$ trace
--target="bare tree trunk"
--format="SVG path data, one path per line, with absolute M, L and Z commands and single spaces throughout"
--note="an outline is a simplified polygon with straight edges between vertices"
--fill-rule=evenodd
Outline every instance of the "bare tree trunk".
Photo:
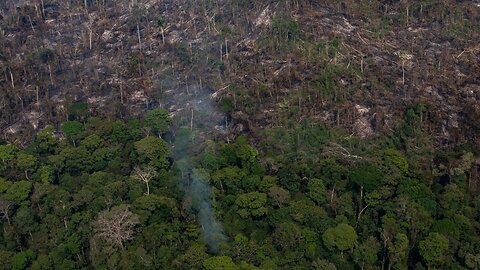
M 124 103 L 123 94 L 123 86 L 121 82 L 120 84 L 120 93 L 121 103 L 123 104 Z
M 227 60 L 229 55 L 228 52 L 228 48 L 227 39 L 225 39 L 225 47 L 226 55 L 225 53 L 226 58 Z
M 165 38 L 164 29 L 165 28 L 161 27 L 161 31 L 162 39 L 163 44 L 165 44 Z
M 226 115 L 225 117 L 225 122 L 226 134 L 227 144 L 231 143 L 230 142 L 229 139 L 228 124 L 228 120 Z
M 45 17 L 45 13 L 44 0 L 41 0 L 42 14 L 43 17 Z
M 28 17 L 31 28 L 34 33 L 35 31 L 33 24 L 33 23 L 30 16 L 28 14 L 27 18 Z
M 53 79 L 52 72 L 50 64 L 48 65 L 50 80 L 53 87 L 54 84 Z
M 194 111 L 195 110 L 191 109 L 191 118 L 190 125 L 190 129 L 193 130 L 193 123 L 194 115 Z
M 223 60 L 223 46 L 224 45 L 220 44 L 220 62 L 224 61 Z
M 92 50 L 92 36 L 93 32 L 92 34 L 92 29 L 88 29 L 90 30 L 89 33 L 89 49 Z
M 15 87 L 13 74 L 10 68 L 9 72 L 10 72 L 11 83 L 13 90 Z
M 39 96 L 39 88 L 40 87 L 36 86 L 36 99 L 37 107 L 38 111 L 40 107 Z
M 140 50 L 141 52 L 142 50 L 142 46 L 140 32 L 139 25 L 137 21 L 137 33 L 139 42 Z
M 0 213 L 6 218 L 9 225 L 11 225 L 10 217 L 9 216 L 10 208 L 12 207 L 12 203 L 8 201 L 1 199 L 0 200 Z

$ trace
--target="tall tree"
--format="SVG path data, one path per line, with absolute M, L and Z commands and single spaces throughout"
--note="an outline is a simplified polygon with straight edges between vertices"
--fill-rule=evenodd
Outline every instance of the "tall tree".
M 7 168 L 8 162 L 14 159 L 18 150 L 13 144 L 7 144 L 5 145 L 0 145 L 0 160 L 2 160 L 2 162 L 5 168 Z
M 22 152 L 18 154 L 17 159 L 17 166 L 24 172 L 26 179 L 29 179 L 29 172 L 33 171 L 36 169 L 37 163 L 37 159 L 35 156 L 25 153 Z
M 62 124 L 61 131 L 71 140 L 72 140 L 74 146 L 76 146 L 76 141 L 84 130 L 84 125 L 81 123 L 77 121 L 67 121 Z
M 430 233 L 424 240 L 420 241 L 419 246 L 419 250 L 420 254 L 428 266 L 429 268 L 436 267 L 440 267 L 445 259 L 445 254 L 449 246 L 449 242 L 447 238 L 442 235 L 438 233 Z
M 308 184 L 306 196 L 319 205 L 323 205 L 326 201 L 326 194 L 327 192 L 324 184 L 322 180 L 320 179 L 311 179 Z
M 204 268 L 207 270 L 239 270 L 239 267 L 237 267 L 231 258 L 227 256 L 215 256 L 217 257 L 212 257 L 205 260 L 203 264 Z
M 137 224 L 139 224 L 139 220 L 138 216 L 130 211 L 128 205 L 119 205 L 121 206 L 116 206 L 111 209 L 100 212 L 97 217 L 93 224 L 94 229 L 97 235 L 105 241 L 121 248 L 122 250 L 125 246 L 125 243 L 130 240 L 134 239 L 134 229 Z
M 150 193 L 150 188 L 149 184 L 152 179 L 157 176 L 157 174 L 156 170 L 152 167 L 147 166 L 147 167 L 142 168 L 138 167 L 134 167 L 132 177 L 137 180 L 145 183 L 147 188 L 147 193 L 145 194 L 149 195 Z
M 13 203 L 9 201 L 2 198 L 0 198 L 0 217 L 6 219 L 9 225 L 11 224 L 10 216 L 10 212 L 13 206 Z
M 266 204 L 267 200 L 267 195 L 264 193 L 254 192 L 250 192 L 252 193 L 247 193 L 239 195 L 235 201 L 235 206 L 240 217 L 245 218 L 257 218 L 265 215 L 267 212 Z
M 147 112 L 144 117 L 144 122 L 145 126 L 149 132 L 153 132 L 157 134 L 159 137 L 166 131 L 167 131 L 169 124 L 170 126 L 171 120 L 168 111 L 162 108 L 160 108 Z
M 147 137 L 135 142 L 135 148 L 138 155 L 138 159 L 140 163 L 160 169 L 167 169 L 169 165 L 167 158 L 169 156 L 170 152 L 168 145 L 163 139 L 151 136 L 147 136 Z
M 347 224 L 340 224 L 335 227 L 327 229 L 324 233 L 322 237 L 324 243 L 328 248 L 332 249 L 337 248 L 342 253 L 346 250 L 353 248 L 355 244 L 357 239 L 357 235 L 355 229 L 351 226 Z
M 282 208 L 285 203 L 287 203 L 290 198 L 290 195 L 288 191 L 280 187 L 274 186 L 270 188 L 269 189 L 268 196 L 270 197 L 277 207 Z

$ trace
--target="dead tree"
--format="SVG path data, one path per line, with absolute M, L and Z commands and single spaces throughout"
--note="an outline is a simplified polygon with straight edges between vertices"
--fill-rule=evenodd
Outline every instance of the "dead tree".
M 12 209 L 13 205 L 13 203 L 4 199 L 0 198 L 0 217 L 6 219 L 9 225 L 11 225 L 10 216 L 10 210 Z
M 104 240 L 108 243 L 112 244 L 124 249 L 126 242 L 134 238 L 134 229 L 137 224 L 139 224 L 139 217 L 135 214 L 130 211 L 128 205 L 122 205 L 111 208 L 113 209 L 103 211 L 99 213 L 96 220 L 94 221 L 93 226 L 95 230 L 97 236 Z
M 146 195 L 149 195 L 150 193 L 149 183 L 157 174 L 156 170 L 154 168 L 150 167 L 146 167 L 142 168 L 138 167 L 135 167 L 133 171 L 133 173 L 132 177 L 137 180 L 141 181 L 145 183 L 147 187 L 147 191 Z
M 288 191 L 280 187 L 275 187 L 275 186 L 270 188 L 268 193 L 269 197 L 271 197 L 273 201 L 278 207 L 278 208 L 282 208 L 284 204 L 286 204 L 288 201 L 290 197 L 290 195 Z
M 354 160 L 352 161 L 364 159 L 360 156 L 352 154 L 344 147 L 339 144 L 331 142 L 324 147 L 323 151 L 323 155 L 330 156 L 335 156 L 343 158 L 350 161 L 352 160 Z

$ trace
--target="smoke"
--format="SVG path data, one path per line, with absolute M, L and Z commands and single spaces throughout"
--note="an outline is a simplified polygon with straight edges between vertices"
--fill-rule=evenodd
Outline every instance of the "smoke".
M 198 218 L 202 229 L 202 234 L 204 242 L 206 243 L 212 252 L 217 253 L 219 249 L 219 245 L 226 240 L 221 224 L 216 220 L 214 211 L 211 205 L 211 191 L 208 182 L 203 179 L 202 176 L 194 171 L 192 175 L 192 181 L 190 185 L 189 194 L 192 199 L 192 206 L 198 214 Z
M 174 118 L 176 132 L 174 148 L 174 157 L 176 165 L 181 173 L 180 187 L 185 191 L 185 195 L 191 199 L 191 203 L 190 208 L 196 215 L 201 227 L 203 240 L 211 252 L 218 253 L 220 244 L 226 240 L 221 224 L 216 218 L 214 209 L 212 206 L 212 194 L 207 175 L 201 170 L 195 169 L 195 163 L 192 158 L 203 150 L 205 146 L 204 142 L 210 139 L 219 132 L 226 132 L 221 125 L 224 120 L 224 116 L 216 108 L 212 98 L 212 94 L 210 89 L 196 85 L 187 85 L 184 91 L 173 90 L 167 91 L 168 95 L 165 103 Z

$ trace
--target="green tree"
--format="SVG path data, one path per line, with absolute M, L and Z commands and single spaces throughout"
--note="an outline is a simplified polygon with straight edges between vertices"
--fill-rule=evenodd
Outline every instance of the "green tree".
M 430 233 L 424 240 L 420 241 L 419 246 L 419 251 L 421 256 L 428 266 L 429 268 L 438 266 L 442 265 L 445 259 L 445 254 L 449 246 L 449 242 L 447 238 L 442 235 L 438 233 Z
M 58 142 L 54 135 L 54 130 L 53 126 L 48 125 L 37 133 L 32 143 L 32 147 L 37 154 L 41 155 L 45 155 L 52 154 L 57 146 Z
M 18 154 L 17 159 L 17 166 L 24 172 L 26 179 L 29 179 L 29 172 L 31 172 L 35 170 L 37 165 L 37 159 L 35 156 L 22 152 Z
M 466 197 L 464 192 L 458 185 L 454 184 L 450 184 L 445 187 L 444 191 L 441 195 L 439 202 L 447 215 L 453 217 L 456 213 L 461 213 L 466 205 Z
M 163 139 L 151 136 L 147 136 L 139 141 L 135 142 L 135 148 L 138 155 L 138 159 L 140 163 L 154 167 L 158 169 L 167 169 L 169 165 L 167 158 L 170 154 L 170 151 L 167 143 Z
M 264 216 L 267 212 L 266 204 L 267 202 L 267 195 L 264 193 L 254 192 L 249 193 L 240 194 L 235 201 L 235 206 L 240 217 L 245 218 L 256 218 Z
M 430 213 L 435 214 L 437 209 L 437 204 L 435 198 L 435 196 L 427 185 L 421 180 L 407 178 L 402 180 L 397 190 L 397 193 L 408 196 L 413 202 L 417 203 L 430 212 Z
M 5 195 L 5 199 L 15 202 L 15 203 L 20 205 L 21 204 L 27 203 L 30 193 L 32 189 L 32 183 L 28 181 L 17 181 L 12 184 L 7 190 Z
M 321 179 L 313 179 L 308 182 L 306 197 L 307 196 L 309 198 L 318 205 L 322 205 L 326 203 L 326 197 L 327 193 L 326 188 Z
M 128 120 L 127 125 L 129 136 L 130 139 L 133 140 L 137 140 L 141 139 L 144 133 L 142 129 L 142 126 L 141 121 L 135 118 L 132 118 Z
M 0 145 L 0 158 L 5 168 L 7 168 L 8 162 L 14 159 L 15 158 L 18 151 L 18 149 L 12 144 L 7 144 L 5 145 Z
M 246 181 L 242 181 L 247 177 L 246 171 L 236 167 L 229 166 L 216 171 L 212 174 L 212 180 L 215 186 L 222 191 L 226 191 L 230 194 L 235 194 L 245 192 L 244 187 Z
M 64 134 L 71 140 L 72 140 L 74 146 L 76 146 L 76 140 L 79 139 L 84 130 L 84 125 L 81 123 L 77 121 L 67 121 L 62 124 L 61 129 Z
M 256 149 L 249 144 L 247 138 L 244 136 L 239 136 L 236 140 L 234 144 L 223 145 L 221 149 L 220 157 L 219 161 L 221 165 L 226 166 L 236 166 L 247 171 L 252 174 L 262 176 L 264 172 L 263 168 L 259 162 L 257 158 L 259 153 Z
M 300 32 L 300 25 L 294 19 L 284 16 L 275 16 L 272 21 L 272 30 L 274 34 L 278 39 L 288 41 L 294 41 L 299 38 Z
M 53 168 L 49 165 L 45 165 L 39 168 L 40 175 L 40 178 L 41 182 L 46 184 L 49 183 L 53 183 L 54 179 L 54 172 Z
M 111 138 L 109 137 L 113 134 L 112 133 L 114 122 L 106 119 L 102 119 L 97 117 L 89 117 L 86 122 L 85 125 L 86 129 L 93 133 L 97 134 L 98 135 L 104 139 Z
M 343 251 L 353 248 L 355 244 L 357 239 L 357 235 L 355 229 L 351 226 L 347 224 L 339 224 L 334 228 L 330 228 L 325 231 L 322 237 L 325 246 L 331 249 L 337 248 L 339 250 L 343 253 Z
M 152 195 L 138 197 L 133 204 L 135 211 L 139 216 L 142 223 L 153 223 L 156 221 L 169 220 L 178 216 L 178 211 L 177 206 L 174 199 L 163 196 L 159 196 L 154 194 L 150 194 Z
M 423 207 L 417 203 L 413 202 L 405 198 L 399 197 L 395 203 L 398 210 L 405 206 L 405 211 L 397 212 L 397 219 L 402 220 L 406 220 L 407 224 L 404 223 L 400 225 L 407 227 L 409 234 L 409 239 L 412 243 L 416 242 L 421 235 L 425 232 L 428 231 L 433 221 L 432 214 Z
M 100 136 L 96 134 L 92 134 L 85 138 L 81 141 L 81 145 L 85 147 L 86 149 L 90 151 L 94 151 L 102 147 L 103 147 L 104 142 L 103 140 Z
M 351 181 L 358 185 L 358 186 L 362 188 L 367 192 L 372 191 L 382 185 L 383 178 L 383 174 L 374 166 L 369 164 L 362 164 L 354 169 L 351 173 L 350 176 Z
M 169 124 L 170 126 L 171 120 L 168 111 L 162 108 L 158 109 L 152 110 L 146 113 L 144 117 L 144 124 L 146 128 L 150 131 L 155 133 L 160 137 L 163 132 L 167 131 Z
M 361 269 L 373 269 L 376 262 L 378 258 L 377 256 L 380 250 L 380 244 L 376 238 L 372 236 L 370 236 L 362 243 L 356 247 L 353 254 L 354 260 Z
M 179 263 L 182 267 L 182 269 L 201 269 L 203 263 L 208 256 L 206 246 L 198 243 L 193 243 L 179 259 Z
M 13 221 L 14 226 L 16 226 L 16 232 L 25 237 L 31 237 L 32 233 L 32 231 L 36 230 L 38 227 L 38 223 L 35 221 L 36 217 L 35 213 L 30 207 L 22 206 L 21 207 L 17 209 Z
M 63 171 L 65 167 L 65 156 L 60 154 L 56 155 L 54 155 L 48 156 L 48 164 L 56 173 L 57 177 L 61 176 L 60 175 Z
M 39 255 L 35 261 L 33 261 L 30 269 L 33 270 L 49 270 L 54 268 L 50 259 L 47 255 Z
M 59 155 L 62 158 L 54 161 L 60 162 L 63 160 L 64 164 L 51 164 L 56 167 L 64 165 L 64 169 L 74 174 L 81 174 L 82 172 L 89 171 L 94 163 L 95 162 L 94 157 L 90 154 L 88 152 L 85 147 L 67 147 L 62 149 Z
M 440 219 L 442 220 L 437 220 L 432 224 L 431 231 L 434 232 L 443 233 L 441 234 L 447 235 L 454 238 L 458 240 L 460 236 L 460 229 L 459 227 L 453 220 L 449 219 Z
M 401 233 L 397 233 L 393 238 L 387 247 L 389 259 L 389 268 L 398 269 L 407 269 L 407 262 L 409 246 L 409 242 L 408 238 L 405 234 Z
M 0 177 L 0 193 L 3 193 L 7 191 L 13 183 L 11 181 L 7 181 L 6 179 Z
M 128 129 L 124 122 L 123 122 L 119 120 L 113 123 L 112 128 L 111 138 L 114 142 L 121 143 L 125 143 L 132 139 L 131 134 Z
M 76 102 L 69 105 L 68 110 L 69 119 L 73 120 L 74 119 L 84 122 L 88 114 L 88 104 L 85 102 Z
M 321 259 L 316 259 L 316 260 L 312 262 L 312 269 L 317 270 L 337 270 L 336 266 L 332 263 L 327 260 Z
M 217 256 L 206 259 L 203 263 L 203 267 L 204 265 L 205 270 L 239 270 L 239 267 L 237 267 L 231 258 L 227 256 Z
M 385 180 L 391 184 L 397 184 L 400 178 L 407 173 L 408 169 L 408 164 L 405 158 L 402 153 L 394 149 L 389 148 L 384 150 L 382 158 L 383 158 L 383 163 L 381 169 L 385 176 Z
M 294 223 L 288 222 L 290 223 L 282 223 L 275 231 L 273 235 L 273 240 L 275 244 L 279 249 L 283 250 L 292 249 L 296 249 L 301 247 L 304 241 L 304 237 L 300 228 Z
M 24 251 L 18 253 L 13 256 L 12 261 L 12 270 L 23 270 L 27 268 L 35 257 L 35 254 L 31 249 Z
M 2 262 L 2 264 L 0 267 L 0 269 L 4 270 L 8 270 L 12 269 L 11 260 L 15 253 L 10 251 L 0 249 L 0 262 Z

